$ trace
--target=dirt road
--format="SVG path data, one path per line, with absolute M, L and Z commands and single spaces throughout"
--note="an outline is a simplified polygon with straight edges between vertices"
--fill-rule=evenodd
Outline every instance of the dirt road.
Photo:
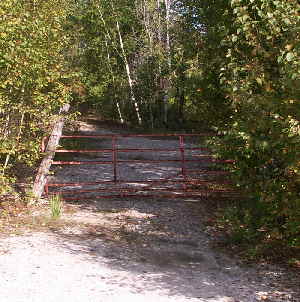
M 210 235 L 202 220 L 204 209 L 199 200 L 187 199 L 168 200 L 164 199 L 140 199 L 92 200 L 66 204 L 60 227 L 51 228 L 43 232 L 29 232 L 21 236 L 11 236 L 0 240 L 0 302 L 50 302 L 54 301 L 91 302 L 115 302 L 132 301 L 155 302 L 187 301 L 210 302 L 299 301 L 299 292 L 295 293 L 295 287 L 288 287 L 281 279 L 291 278 L 295 285 L 295 276 L 291 275 L 282 268 L 268 265 L 254 267 L 242 266 L 238 261 L 211 248 L 210 243 Z M 94 179 L 98 176 L 110 175 L 109 168 L 85 167 L 67 167 L 56 172 L 55 180 L 64 182 Z M 143 177 L 169 176 L 179 168 L 171 165 L 162 166 L 158 171 L 151 166 L 133 167 L 129 165 L 118 172 L 131 178 Z M 113 133 L 105 129 L 101 129 L 89 124 L 81 123 L 81 131 L 88 133 Z M 155 142 L 166 148 L 171 148 L 175 141 L 163 140 Z M 125 143 L 134 146 L 141 143 L 133 139 Z M 144 139 L 143 146 L 153 145 L 153 141 Z M 135 153 L 126 156 L 137 157 Z

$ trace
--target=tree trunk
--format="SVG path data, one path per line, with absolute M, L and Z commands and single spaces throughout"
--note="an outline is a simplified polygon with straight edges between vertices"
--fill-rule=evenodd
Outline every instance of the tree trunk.
M 164 0 L 165 4 L 166 14 L 165 18 L 166 24 L 166 51 L 167 55 L 168 73 L 169 73 L 171 69 L 171 60 L 170 41 L 170 35 L 169 30 L 170 24 L 169 26 L 170 18 L 170 0 Z M 164 95 L 163 99 L 164 103 L 164 123 L 167 127 L 168 121 L 168 110 L 169 98 L 169 94 L 170 84 L 169 75 L 167 75 L 164 82 Z
M 124 62 L 126 70 L 128 81 L 129 86 L 130 90 L 131 100 L 134 105 L 136 114 L 137 115 L 138 123 L 140 126 L 142 124 L 142 120 L 140 114 L 139 106 L 136 100 L 133 88 L 133 82 L 131 76 L 130 68 L 128 62 L 125 50 L 119 24 L 118 19 L 116 22 L 117 30 L 119 38 L 120 45 L 122 52 Z
M 179 119 L 180 124 L 183 125 L 184 121 L 184 110 L 185 98 L 184 89 L 181 89 L 181 91 L 179 97 L 179 107 L 178 111 Z
M 10 151 L 6 156 L 5 162 L 2 169 L 2 175 L 4 175 L 7 168 L 12 154 L 17 151 L 17 149 L 19 145 L 22 133 L 22 130 L 25 116 L 24 111 L 21 116 L 19 127 L 15 144 Z M 9 118 L 8 121 L 9 123 Z M 8 136 L 8 133 L 7 134 Z
M 139 125 L 143 124 L 142 123 L 142 119 L 141 119 L 139 107 L 137 102 L 135 96 L 133 89 L 133 82 L 131 76 L 130 68 L 128 62 L 126 54 L 124 47 L 123 39 L 121 33 L 119 24 L 118 20 L 116 20 L 116 24 L 117 32 L 122 53 L 120 54 L 117 48 L 114 44 L 113 41 L 114 41 L 110 34 L 101 10 L 100 6 L 98 6 L 98 8 L 101 18 L 103 24 L 106 32 L 106 34 L 109 39 L 117 52 L 121 57 L 123 60 L 126 70 L 126 72 L 130 89 L 131 100 L 135 108 L 135 110 L 137 117 Z M 112 9 L 114 12 L 114 5 L 111 1 Z
M 122 114 L 120 105 L 118 99 L 117 101 L 117 97 L 115 94 L 115 100 L 118 113 L 121 124 L 124 124 L 124 120 Z
M 61 137 L 64 124 L 65 120 L 64 115 L 68 112 L 70 108 L 70 104 L 65 104 L 60 111 L 60 116 L 58 120 L 54 126 L 47 145 L 45 152 L 45 156 L 40 165 L 33 187 L 33 192 L 34 196 L 38 199 L 42 196 L 47 179 L 48 174 L 52 163 L 53 157 L 54 159 L 56 149 L 59 143 L 60 137 Z
M 105 41 L 107 53 L 107 63 L 112 79 L 114 92 L 115 90 L 114 86 L 115 84 L 115 77 L 113 71 L 113 69 L 111 65 L 111 61 L 109 51 L 108 44 L 107 40 Z M 116 93 L 114 93 L 114 98 L 116 105 L 119 117 L 121 124 L 125 123 L 123 118 L 120 104 L 117 97 Z

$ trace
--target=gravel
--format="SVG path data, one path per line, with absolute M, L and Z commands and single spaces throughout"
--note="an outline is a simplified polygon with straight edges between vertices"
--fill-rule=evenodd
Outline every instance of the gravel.
M 211 248 L 210 244 L 211 238 L 202 220 L 204 210 L 200 200 L 192 199 L 148 199 L 141 197 L 83 201 L 76 203 L 66 203 L 62 218 L 64 225 L 44 231 L 29 232 L 19 236 L 9 236 L 0 240 L 0 302 L 50 302 L 54 301 L 95 302 L 141 301 L 150 302 L 193 301 L 204 302 L 247 302 L 262 301 L 281 302 L 285 301 L 299 302 L 299 276 L 280 267 L 267 265 L 253 266 L 242 265 L 235 259 Z M 58 170 L 52 181 L 86 180 L 109 174 L 108 168 L 90 167 L 68 167 Z M 148 171 L 146 178 L 167 177 L 179 168 L 169 164 L 157 168 L 142 166 L 133 169 L 128 166 L 123 168 L 122 175 L 134 179 L 142 177 L 144 169 Z M 154 144 L 152 139 L 134 139 L 126 140 L 126 146 L 141 145 L 145 148 Z M 109 133 L 104 129 L 97 129 L 91 125 L 82 123 L 81 130 L 87 133 Z M 171 148 L 177 142 L 170 140 L 155 141 L 165 148 Z M 138 154 L 129 154 L 128 156 L 136 157 Z

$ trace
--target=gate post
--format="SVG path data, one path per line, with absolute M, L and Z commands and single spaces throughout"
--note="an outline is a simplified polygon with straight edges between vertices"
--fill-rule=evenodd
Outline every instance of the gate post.
M 184 178 L 186 178 L 185 160 L 185 152 L 184 143 L 184 139 L 183 135 L 180 135 L 179 138 L 180 145 L 181 159 L 182 164 L 181 167 L 181 172 Z
M 48 181 L 47 179 L 45 186 L 45 190 L 44 193 L 45 191 L 45 196 L 48 197 L 49 195 L 49 190 Z
M 113 136 L 112 139 L 112 152 L 113 168 L 113 173 L 114 181 L 116 184 L 117 180 L 117 158 L 116 141 L 116 136 Z

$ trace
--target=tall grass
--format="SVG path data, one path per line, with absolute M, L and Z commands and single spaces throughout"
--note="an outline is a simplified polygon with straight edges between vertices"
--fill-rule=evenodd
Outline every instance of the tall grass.
M 58 219 L 61 215 L 62 213 L 63 201 L 60 195 L 58 194 L 54 194 L 56 195 L 52 195 L 49 202 L 50 202 L 51 217 L 54 219 Z

